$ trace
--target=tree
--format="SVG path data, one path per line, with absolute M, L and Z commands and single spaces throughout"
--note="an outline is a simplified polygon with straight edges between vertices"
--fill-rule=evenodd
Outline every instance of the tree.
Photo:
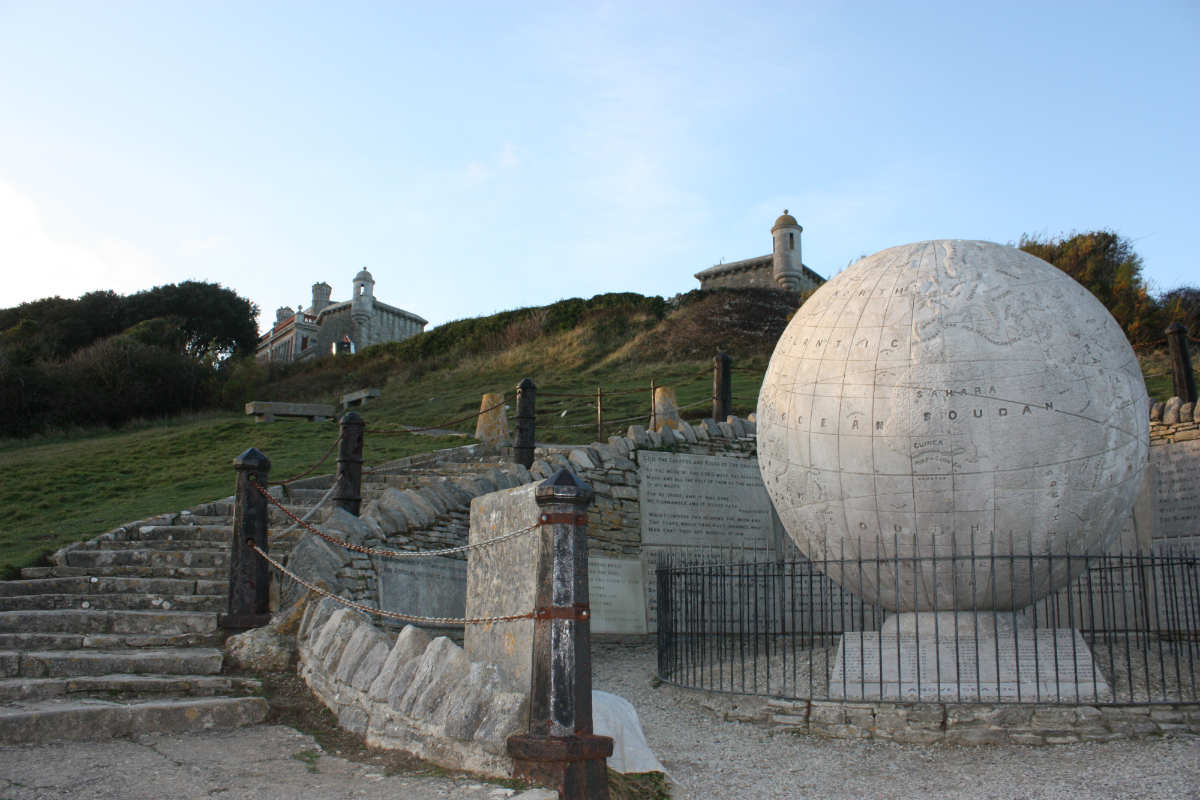
M 1018 246 L 1023 250 L 1047 261 L 1065 272 L 1092 292 L 1107 308 L 1134 344 L 1149 343 L 1161 338 L 1164 321 L 1159 305 L 1149 293 L 1142 277 L 1142 261 L 1129 240 L 1110 230 L 1101 230 L 1084 233 L 1074 233 L 1068 237 L 1040 239 L 1036 236 L 1022 234 Z
M 164 285 L 130 296 L 128 300 L 134 322 L 158 318 L 179 319 L 185 351 L 191 358 L 204 363 L 214 363 L 231 356 L 253 353 L 258 336 L 255 320 L 258 309 L 254 304 L 229 289 L 207 282 L 186 281 L 179 284 Z
M 1167 323 L 1180 322 L 1186 327 L 1188 336 L 1193 339 L 1200 339 L 1200 289 L 1192 286 L 1184 286 L 1165 293 L 1159 300 Z

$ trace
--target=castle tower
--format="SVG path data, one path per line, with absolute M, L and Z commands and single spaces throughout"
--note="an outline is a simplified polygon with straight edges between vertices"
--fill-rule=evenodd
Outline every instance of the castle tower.
M 310 313 L 315 316 L 319 314 L 324 308 L 330 304 L 332 287 L 327 283 L 321 282 L 312 285 L 312 301 Z
M 351 317 L 353 328 L 353 341 L 356 353 L 371 344 L 369 333 L 369 325 L 374 313 L 373 302 L 373 293 L 374 281 L 369 271 L 364 267 L 353 279 L 353 292 L 351 306 Z
M 773 278 L 779 288 L 790 291 L 800 291 L 805 282 L 801 257 L 801 238 L 802 228 L 794 217 L 785 209 L 782 215 L 777 218 L 771 230 L 773 241 Z

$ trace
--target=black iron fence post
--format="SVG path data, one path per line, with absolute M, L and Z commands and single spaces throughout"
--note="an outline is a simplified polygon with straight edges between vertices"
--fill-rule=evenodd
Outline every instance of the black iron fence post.
M 531 467 L 534 459 L 535 439 L 535 420 L 536 386 L 530 378 L 525 378 L 517 385 L 517 401 L 516 423 L 517 433 L 514 448 L 514 460 L 527 468 Z
M 529 733 L 508 737 L 508 751 L 514 760 L 514 777 L 555 788 L 563 800 L 607 800 L 609 796 L 605 759 L 613 753 L 613 739 L 593 734 L 586 509 L 594 496 L 591 488 L 563 469 L 534 489 L 541 525 L 535 604 Z
M 362 456 L 365 422 L 356 412 L 348 412 L 340 420 L 340 436 L 338 460 L 337 486 L 332 497 L 334 504 L 342 508 L 354 516 L 358 516 L 361 504 L 361 481 L 363 460 Z
M 718 352 L 713 361 L 714 365 L 713 384 L 713 419 L 718 422 L 726 420 L 730 413 L 732 402 L 731 374 L 732 370 L 732 359 L 723 352 Z
M 1197 399 L 1197 390 L 1188 347 L 1186 327 L 1179 322 L 1173 322 L 1165 331 L 1168 343 L 1171 362 L 1173 387 L 1175 395 L 1181 398 L 1182 403 L 1195 403 Z
M 270 460 L 257 449 L 251 448 L 234 459 L 234 467 L 237 472 L 235 498 L 233 533 L 230 556 L 227 613 L 220 617 L 221 627 L 229 629 L 245 629 L 265 625 L 270 619 L 269 606 L 270 572 L 268 565 L 250 546 L 255 544 L 264 552 L 268 552 L 268 511 L 267 498 L 258 490 L 267 486 L 270 467 Z

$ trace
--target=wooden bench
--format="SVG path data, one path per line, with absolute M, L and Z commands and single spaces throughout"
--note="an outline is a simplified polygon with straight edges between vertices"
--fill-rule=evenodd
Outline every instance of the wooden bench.
M 254 401 L 245 404 L 245 414 L 254 415 L 256 423 L 266 423 L 273 422 L 276 417 L 303 417 L 313 421 L 321 421 L 331 418 L 335 415 L 335 406 L 327 404 L 318 404 Z
M 380 388 L 368 388 L 342 395 L 341 401 L 343 410 L 348 410 L 352 407 L 366 407 L 369 399 L 376 399 L 380 397 L 382 393 Z

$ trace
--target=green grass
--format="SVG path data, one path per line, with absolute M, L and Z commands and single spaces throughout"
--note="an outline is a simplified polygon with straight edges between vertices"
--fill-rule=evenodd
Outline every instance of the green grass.
M 733 412 L 743 416 L 755 410 L 763 372 L 788 309 L 767 296 L 719 294 L 704 297 L 660 319 L 660 310 L 618 295 L 591 301 L 595 308 L 560 303 L 573 328 L 536 309 L 509 313 L 496 323 L 485 320 L 459 324 L 434 356 L 419 359 L 420 341 L 369 348 L 360 355 L 289 367 L 272 376 L 272 382 L 247 383 L 248 398 L 336 403 L 341 393 L 371 385 L 383 388 L 383 397 L 361 412 L 367 422 L 364 456 L 369 464 L 466 443 L 472 439 L 384 434 L 402 424 L 446 427 L 470 435 L 483 393 L 504 393 L 513 423 L 516 384 L 527 375 L 538 385 L 538 442 L 587 443 L 624 432 L 631 423 L 647 423 L 651 408 L 651 383 L 673 387 L 685 418 L 695 420 L 711 415 L 712 355 L 720 345 L 734 355 Z M 286 420 L 260 426 L 232 411 L 129 426 L 121 430 L 76 431 L 51 437 L 0 441 L 0 467 L 6 476 L 0 491 L 0 571 L 32 564 L 64 544 L 86 539 L 124 523 L 163 512 L 175 511 L 233 493 L 232 458 L 252 446 L 272 459 L 272 479 L 283 479 L 309 468 L 336 438 L 336 424 Z M 1163 400 L 1171 392 L 1164 351 L 1141 358 L 1149 394 Z M 602 387 L 604 424 L 597 437 L 595 399 L 597 386 Z M 332 472 L 332 458 L 317 474 Z
M 0 469 L 6 477 L 0 488 L 0 568 L 10 573 L 12 568 L 33 563 L 64 544 L 94 536 L 123 523 L 159 513 L 180 510 L 199 503 L 232 494 L 234 483 L 233 457 L 253 446 L 272 458 L 272 478 L 284 478 L 308 468 L 323 454 L 338 434 L 336 424 L 284 421 L 256 426 L 249 417 L 226 414 L 123 432 L 97 432 L 46 442 L 8 442 L 0 454 Z M 410 436 L 373 440 L 364 455 L 373 462 L 463 443 L 457 439 Z M 322 471 L 331 471 L 335 453 Z

